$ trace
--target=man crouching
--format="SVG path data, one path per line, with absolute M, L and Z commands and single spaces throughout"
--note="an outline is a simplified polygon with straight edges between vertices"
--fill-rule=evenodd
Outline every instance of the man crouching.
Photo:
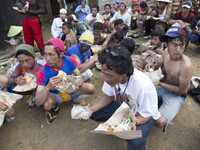
M 76 60 L 71 57 L 65 57 L 64 54 L 64 42 L 57 38 L 52 38 L 46 42 L 44 49 L 44 53 L 45 59 L 47 63 L 39 72 L 37 77 L 37 81 L 38 87 L 36 91 L 36 95 L 35 100 L 37 106 L 39 106 L 43 105 L 44 109 L 47 111 L 47 115 L 46 122 L 49 124 L 53 123 L 59 111 L 59 104 L 70 100 L 73 99 L 73 101 L 77 102 L 81 104 L 86 104 L 86 102 L 81 98 L 84 98 L 94 93 L 95 89 L 94 85 L 89 83 L 83 83 L 82 77 L 79 84 L 79 88 L 76 92 L 76 93 L 70 95 L 59 91 L 54 89 L 58 85 L 60 84 L 61 78 L 57 76 L 60 69 L 68 75 L 72 73 L 77 76 L 80 76 L 81 74 L 77 67 L 78 63 L 77 64 Z

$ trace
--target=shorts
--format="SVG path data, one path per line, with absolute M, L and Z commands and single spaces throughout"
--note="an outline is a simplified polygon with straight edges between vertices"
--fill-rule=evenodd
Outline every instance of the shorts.
M 172 122 L 170 122 L 174 119 L 181 108 L 186 98 L 186 94 L 184 94 L 180 95 L 169 91 L 164 88 L 165 87 L 160 86 L 156 86 L 157 96 L 158 94 L 158 100 L 162 100 L 163 102 L 159 109 L 159 113 L 160 112 L 162 117 L 166 118 L 168 120 L 167 124 L 172 124 Z
M 66 102 L 71 100 L 70 94 L 69 94 L 62 92 L 57 92 L 59 93 L 54 94 L 56 93 L 51 93 L 55 95 L 53 96 L 57 96 L 56 97 L 59 101 L 58 105 L 59 104 L 63 102 Z

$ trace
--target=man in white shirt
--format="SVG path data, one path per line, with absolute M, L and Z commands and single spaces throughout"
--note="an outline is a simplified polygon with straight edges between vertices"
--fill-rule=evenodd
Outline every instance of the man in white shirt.
M 154 126 L 155 122 L 160 116 L 158 109 L 158 102 L 156 90 L 153 84 L 149 78 L 143 73 L 133 68 L 132 64 L 132 60 L 130 54 L 126 48 L 122 46 L 119 48 L 110 44 L 105 50 L 99 53 L 98 59 L 101 64 L 101 70 L 104 75 L 104 83 L 102 89 L 104 95 L 93 105 L 89 108 L 90 112 L 91 119 L 98 121 L 104 121 L 108 120 L 119 106 L 124 102 L 125 102 L 131 107 L 135 106 L 135 111 L 134 113 L 137 119 L 136 123 L 132 126 L 132 130 L 142 130 L 142 138 L 136 139 L 127 140 L 128 143 L 127 148 L 129 150 L 134 149 L 139 150 L 144 150 L 146 145 L 146 140 L 150 133 L 153 126 Z
M 66 20 L 67 22 L 66 16 L 67 18 L 67 13 L 66 9 L 62 8 L 61 10 L 60 8 L 60 12 L 59 17 L 55 18 L 53 21 L 51 28 L 51 33 L 54 38 L 61 38 L 63 34 L 62 29 L 62 25 Z
M 128 32 L 131 22 L 131 16 L 127 11 L 126 9 L 128 8 L 126 7 L 125 3 L 120 3 L 120 11 L 115 13 L 115 15 L 111 18 L 110 23 L 114 23 L 116 21 L 114 20 L 121 19 L 122 19 L 124 23 L 123 26 L 124 24 L 123 31 L 124 29 L 125 33 L 129 33 Z
M 101 20 L 102 18 L 100 14 L 99 13 L 99 6 L 98 5 L 94 5 L 92 8 L 92 13 L 91 13 L 86 16 L 86 20 L 87 24 L 91 26 L 92 27 L 93 27 L 93 23 L 97 20 Z

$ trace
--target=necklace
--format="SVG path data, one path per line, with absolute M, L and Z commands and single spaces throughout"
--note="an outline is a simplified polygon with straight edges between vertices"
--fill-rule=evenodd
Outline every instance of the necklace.
M 125 88 L 123 92 L 122 97 L 120 93 L 121 89 L 118 82 L 118 92 L 119 96 L 118 94 L 120 102 L 121 105 L 124 99 L 125 93 L 128 86 L 129 81 L 130 77 L 129 77 Z M 117 96 L 117 91 L 116 94 Z

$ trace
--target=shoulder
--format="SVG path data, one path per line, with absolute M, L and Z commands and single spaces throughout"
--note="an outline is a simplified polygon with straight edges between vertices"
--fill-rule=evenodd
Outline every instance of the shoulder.
M 40 59 L 35 59 L 37 64 L 37 65 L 42 66 L 43 66 L 47 63 L 46 62 Z
M 181 69 L 182 68 L 188 69 L 191 68 L 192 70 L 193 66 L 193 65 L 190 58 L 187 56 L 183 54 L 183 61 Z

